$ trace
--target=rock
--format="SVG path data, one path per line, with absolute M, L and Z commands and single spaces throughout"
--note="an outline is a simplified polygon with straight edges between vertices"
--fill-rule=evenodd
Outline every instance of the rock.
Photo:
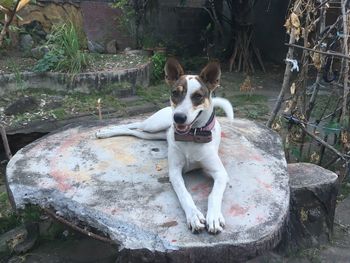
M 38 238 L 39 234 L 39 225 L 36 223 L 28 223 L 25 225 L 26 231 L 26 235 L 24 239 L 13 247 L 13 251 L 18 254 L 26 253 L 28 251 L 33 247 Z
M 343 225 L 347 227 L 350 227 L 350 196 L 349 196 L 340 203 L 338 205 L 336 209 L 336 212 L 335 221 L 339 224 Z
M 31 48 L 31 53 L 32 57 L 37 58 L 35 59 L 40 59 L 44 57 L 45 54 L 49 52 L 49 47 L 47 46 L 38 46 L 40 47 L 36 47 L 32 49 Z
M 44 40 L 45 42 L 46 36 L 47 34 L 43 28 L 42 24 L 38 21 L 34 20 L 29 23 L 24 25 L 25 31 L 26 32 L 30 32 L 31 36 L 32 36 L 34 41 L 38 44 L 43 42 Z
M 64 98 L 65 97 L 56 95 L 54 96 L 49 96 L 45 102 L 45 103 L 46 104 L 42 105 L 44 109 L 53 109 L 61 107 L 63 104 Z
M 27 146 L 16 153 L 7 166 L 7 178 L 17 209 L 29 203 L 36 204 L 42 207 L 52 207 L 62 216 L 71 221 L 78 219 L 87 225 L 109 235 L 110 239 L 123 248 L 119 255 L 119 262 L 142 262 L 146 260 L 161 262 L 232 262 L 232 259 L 243 260 L 271 249 L 279 243 L 287 219 L 289 207 L 289 193 L 288 176 L 281 141 L 277 134 L 263 126 L 246 120 L 237 119 L 232 123 L 224 118 L 218 118 L 222 127 L 222 143 L 220 147 L 220 155 L 230 177 L 230 182 L 225 192 L 222 207 L 222 211 L 226 220 L 225 231 L 218 235 L 210 235 L 205 231 L 197 235 L 188 230 L 184 213 L 170 184 L 167 174 L 167 145 L 165 141 L 148 141 L 126 136 L 98 140 L 93 136 L 102 125 L 101 121 L 72 125 L 51 134 Z M 213 183 L 200 169 L 184 176 L 187 187 L 199 209 L 206 213 L 208 197 Z M 115 124 L 117 120 L 112 120 L 106 123 Z M 124 120 L 118 123 L 125 123 L 131 120 Z
M 338 263 L 346 263 L 350 262 L 350 252 L 349 248 L 330 247 L 320 251 L 319 255 L 318 262 L 323 263 L 335 262 Z
M 21 34 L 20 37 L 19 46 L 20 44 L 20 49 L 23 51 L 29 51 L 33 48 L 34 44 L 34 41 L 31 35 L 29 34 Z
M 1 235 L 0 236 L 0 255 L 8 254 L 12 253 L 13 250 L 16 245 L 22 242 L 25 238 L 27 234 L 27 230 L 24 226 L 20 226 L 20 227 L 15 228 Z
M 319 166 L 308 163 L 295 163 L 288 165 L 288 170 L 290 177 L 291 196 L 290 211 L 290 218 L 287 233 L 281 246 L 288 250 L 292 251 L 313 246 L 317 246 L 328 243 L 333 230 L 333 226 L 337 194 L 338 192 L 338 176 L 334 173 Z
M 124 52 L 127 55 L 138 55 L 142 56 L 147 55 L 147 52 L 144 50 L 139 50 L 135 49 L 133 50 L 129 49 L 125 49 Z
M 70 21 L 79 28 L 83 28 L 83 18 L 81 12 L 81 10 L 78 5 L 72 3 L 72 1 L 45 1 L 45 4 L 39 4 L 27 5 L 26 8 L 21 9 L 19 13 L 22 19 L 17 19 L 18 26 L 28 25 L 35 26 L 38 28 L 39 32 L 42 30 L 47 33 L 51 31 L 52 26 L 59 23 L 64 22 Z M 40 36 L 42 33 L 39 33 Z M 38 27 L 38 23 L 40 26 Z
M 25 96 L 27 97 L 22 97 L 18 99 L 5 108 L 4 113 L 6 115 L 12 115 L 21 114 L 35 109 L 38 107 L 38 103 L 36 99 L 34 97 L 30 96 Z
M 106 52 L 110 54 L 116 54 L 119 49 L 118 44 L 116 40 L 112 40 L 108 42 L 106 46 Z
M 89 40 L 88 43 L 88 48 L 90 52 L 97 53 L 104 53 L 105 51 L 105 49 L 103 45 L 99 43 Z

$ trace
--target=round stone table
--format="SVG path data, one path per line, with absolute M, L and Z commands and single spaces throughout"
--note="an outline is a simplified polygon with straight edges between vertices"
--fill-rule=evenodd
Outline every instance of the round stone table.
M 289 203 L 288 175 L 281 142 L 277 134 L 263 126 L 247 120 L 237 119 L 231 124 L 224 118 L 219 118 L 222 128 L 222 140 L 219 153 L 229 175 L 230 180 L 224 195 L 222 209 L 226 222 L 225 231 L 217 235 L 210 235 L 205 231 L 194 235 L 187 227 L 184 213 L 172 188 L 168 178 L 167 157 L 167 145 L 165 141 L 148 141 L 126 136 L 103 139 L 96 139 L 94 135 L 98 129 L 121 122 L 114 120 L 105 124 L 97 123 L 79 124 L 68 126 L 32 143 L 16 153 L 9 163 L 6 172 L 10 190 L 17 208 L 23 208 L 27 203 L 55 209 L 61 216 L 69 220 L 80 220 L 93 227 L 108 234 L 111 240 L 120 245 L 119 249 L 132 255 L 155 255 L 159 260 L 163 257 L 165 262 L 171 258 L 172 262 L 228 262 L 245 259 L 272 248 L 279 243 L 288 213 Z M 184 175 L 186 185 L 196 204 L 205 216 L 207 209 L 207 199 L 212 187 L 212 180 L 204 175 L 200 169 Z

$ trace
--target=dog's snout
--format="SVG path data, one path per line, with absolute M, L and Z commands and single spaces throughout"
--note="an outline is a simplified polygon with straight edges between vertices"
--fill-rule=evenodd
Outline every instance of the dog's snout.
M 181 113 L 175 113 L 174 115 L 174 119 L 175 123 L 180 124 L 184 124 L 186 121 L 187 120 L 187 116 L 185 114 Z

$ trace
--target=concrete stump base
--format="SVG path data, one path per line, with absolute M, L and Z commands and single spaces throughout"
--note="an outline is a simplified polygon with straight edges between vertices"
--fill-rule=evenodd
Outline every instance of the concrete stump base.
M 230 178 L 223 200 L 222 211 L 226 221 L 226 226 L 223 232 L 218 235 L 210 235 L 205 231 L 195 235 L 188 230 L 184 213 L 172 188 L 168 178 L 167 155 L 167 144 L 163 141 L 147 141 L 131 137 L 123 136 L 99 140 L 94 137 L 95 131 L 109 124 L 93 123 L 72 125 L 51 134 L 23 148 L 12 158 L 7 167 L 7 179 L 17 208 L 23 208 L 27 203 L 55 209 L 59 215 L 71 221 L 80 220 L 88 225 L 106 233 L 121 248 L 119 262 L 230 262 L 247 259 L 274 247 L 280 242 L 288 214 L 289 206 L 289 191 L 287 167 L 280 139 L 277 134 L 263 126 L 247 120 L 237 119 L 232 123 L 223 118 L 219 118 L 222 128 L 222 140 L 219 153 Z M 199 209 L 206 215 L 208 196 L 212 187 L 212 181 L 200 169 L 184 175 L 186 185 Z M 121 121 L 111 121 L 111 126 Z
M 284 250 L 288 250 L 292 251 L 301 248 L 317 246 L 328 242 L 333 229 L 334 216 L 339 185 L 338 184 L 338 176 L 334 173 L 319 166 L 308 163 L 295 163 L 293 164 L 288 164 L 288 170 L 290 177 L 291 196 L 290 211 L 290 218 L 287 230 L 287 234 L 283 241 L 284 245 Z

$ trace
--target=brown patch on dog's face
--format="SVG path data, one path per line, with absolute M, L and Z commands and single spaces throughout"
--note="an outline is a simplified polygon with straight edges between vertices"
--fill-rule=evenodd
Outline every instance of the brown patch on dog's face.
M 198 77 L 195 77 L 197 81 L 201 84 L 201 88 L 196 91 L 191 95 L 191 99 L 193 106 L 194 109 L 201 108 L 208 108 L 210 105 L 209 96 L 210 98 L 210 91 L 203 81 Z
M 187 84 L 185 76 L 181 76 L 179 79 L 174 85 L 171 91 L 171 102 L 172 106 L 176 106 L 177 105 L 183 101 L 187 93 Z

